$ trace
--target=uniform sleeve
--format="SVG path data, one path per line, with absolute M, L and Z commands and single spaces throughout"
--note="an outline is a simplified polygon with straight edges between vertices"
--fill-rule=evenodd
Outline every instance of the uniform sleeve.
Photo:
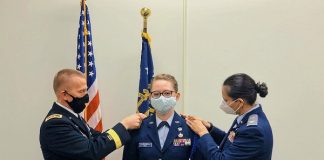
M 213 126 L 210 130 L 209 132 L 212 138 L 213 138 L 217 145 L 221 145 L 220 144 L 225 136 L 227 134 L 222 130 L 221 130 L 218 128 Z
M 96 138 L 102 134 L 101 132 L 97 131 L 94 129 L 90 127 L 89 126 L 90 130 L 90 133 L 91 131 L 92 136 Z
M 45 124 L 44 128 L 45 142 L 46 147 L 55 154 L 65 157 L 69 159 L 90 160 L 99 160 L 103 158 L 116 149 L 122 146 L 130 137 L 128 132 L 123 125 L 119 123 L 115 126 L 107 131 L 99 134 L 94 138 L 89 139 L 81 134 L 78 130 L 76 130 L 70 122 L 63 119 L 56 119 L 50 120 Z
M 259 154 L 260 150 L 263 145 L 263 139 L 264 137 L 261 131 L 261 130 L 256 127 L 250 127 L 252 128 L 248 128 L 241 132 L 236 134 L 233 144 L 226 148 L 221 152 L 218 148 L 216 144 L 212 139 L 211 135 L 210 134 L 206 134 L 200 138 L 200 140 L 198 146 L 200 152 L 204 155 L 206 155 L 208 160 L 247 160 L 254 159 L 255 156 Z M 227 142 L 230 143 L 232 142 Z
M 134 131 L 130 131 L 131 136 L 131 140 L 126 143 L 124 147 L 123 156 L 122 160 L 138 160 L 139 158 L 139 156 L 137 150 L 138 145 L 137 141 L 138 137 L 137 139 L 138 134 L 138 130 L 132 130 Z

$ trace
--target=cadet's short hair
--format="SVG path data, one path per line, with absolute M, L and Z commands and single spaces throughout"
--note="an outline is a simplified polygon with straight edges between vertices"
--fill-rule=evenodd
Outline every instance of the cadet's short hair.
M 85 76 L 80 71 L 72 69 L 63 69 L 59 71 L 55 76 L 53 82 L 53 88 L 55 93 L 57 93 L 58 92 L 60 87 L 64 84 L 69 81 L 72 76 L 76 76 L 83 77 Z
M 174 76 L 173 76 L 169 74 L 159 74 L 155 76 L 154 76 L 151 82 L 151 85 L 153 85 L 153 82 L 159 80 L 163 80 L 171 82 L 173 85 L 174 90 L 177 92 L 178 92 L 178 83 Z

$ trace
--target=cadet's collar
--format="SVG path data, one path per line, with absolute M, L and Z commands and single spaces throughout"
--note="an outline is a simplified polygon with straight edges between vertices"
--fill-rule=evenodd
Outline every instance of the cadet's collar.
M 68 111 L 77 117 L 78 117 L 78 114 L 76 113 L 71 109 L 63 105 L 56 101 L 55 103 L 62 108 Z
M 174 115 L 174 111 L 171 116 L 167 119 L 167 121 L 169 125 L 170 126 L 171 126 Z M 162 121 L 157 115 L 156 113 L 155 117 L 156 115 L 156 126 L 158 126 Z
M 236 120 L 237 120 L 237 124 L 241 124 L 240 123 L 244 117 L 246 115 L 252 111 L 260 107 L 260 106 L 261 105 L 257 104 L 247 112 L 242 115 L 238 116 Z

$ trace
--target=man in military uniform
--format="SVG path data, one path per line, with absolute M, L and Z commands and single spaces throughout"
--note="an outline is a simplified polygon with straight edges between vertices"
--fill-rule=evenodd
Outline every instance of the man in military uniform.
M 48 114 L 41 125 L 40 132 L 40 142 L 43 155 L 45 160 L 99 160 L 103 158 L 113 151 L 119 148 L 127 142 L 131 138 L 127 129 L 135 129 L 140 127 L 142 121 L 146 116 L 143 114 L 135 114 L 127 117 L 110 129 L 102 133 L 96 131 L 87 125 L 83 118 L 79 115 L 85 107 L 85 104 L 89 102 L 89 97 L 87 93 L 87 87 L 86 80 L 82 73 L 78 71 L 70 69 L 63 69 L 57 73 L 54 79 L 53 87 L 57 98 Z

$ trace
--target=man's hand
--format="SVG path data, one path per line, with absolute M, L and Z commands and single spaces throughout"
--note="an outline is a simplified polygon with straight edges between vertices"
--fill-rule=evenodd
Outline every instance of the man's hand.
M 122 125 L 127 129 L 138 129 L 140 127 L 143 120 L 143 118 L 144 120 L 147 116 L 141 113 L 137 113 L 135 114 L 134 114 L 124 118 L 121 122 Z

